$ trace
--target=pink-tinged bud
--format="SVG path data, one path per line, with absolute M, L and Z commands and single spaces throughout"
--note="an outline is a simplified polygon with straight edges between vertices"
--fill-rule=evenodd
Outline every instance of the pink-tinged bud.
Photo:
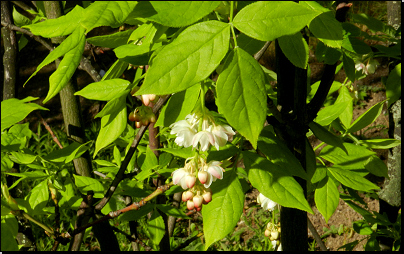
M 188 200 L 187 203 L 187 209 L 189 210 L 193 210 L 195 207 L 194 202 L 192 200 Z
M 193 197 L 193 202 L 195 207 L 197 208 L 202 206 L 203 198 L 202 196 L 198 195 L 197 195 Z
M 150 101 L 154 101 L 156 97 L 156 95 L 154 94 L 149 94 L 149 99 Z
M 269 237 L 271 235 L 271 231 L 267 229 L 266 229 L 264 233 L 266 237 Z
M 188 188 L 192 188 L 195 184 L 196 181 L 196 177 L 192 175 L 187 175 L 185 179 L 186 183 Z
M 197 207 L 196 210 L 197 211 L 201 211 L 202 207 L 201 205 L 201 207 Z
M 193 194 L 191 191 L 186 191 L 182 193 L 182 201 L 185 202 L 192 199 L 194 195 Z
M 135 123 L 136 128 L 140 128 L 142 126 L 141 122 L 138 121 L 136 122 Z
M 201 183 L 204 184 L 207 182 L 208 178 L 208 173 L 205 171 L 200 171 L 202 172 L 198 172 L 198 178 Z
M 147 94 L 143 95 L 141 95 L 143 103 L 145 106 L 148 106 L 150 102 L 149 95 Z
M 210 192 L 206 192 L 202 195 L 204 202 L 205 200 L 206 204 L 210 202 L 212 199 L 212 193 Z

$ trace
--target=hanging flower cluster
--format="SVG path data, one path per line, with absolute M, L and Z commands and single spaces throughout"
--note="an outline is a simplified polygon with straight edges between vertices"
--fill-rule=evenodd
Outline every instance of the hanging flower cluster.
M 193 113 L 186 116 L 185 119 L 172 124 L 170 127 L 172 127 L 171 134 L 176 134 L 175 142 L 180 146 L 188 147 L 192 145 L 196 149 L 200 143 L 200 151 L 207 151 L 210 145 L 214 146 L 218 151 L 220 146 L 224 146 L 227 142 L 235 133 L 230 126 L 226 125 L 220 125 L 215 123 L 212 117 L 207 114 L 203 117 L 199 117 L 197 114 Z
M 203 204 L 208 204 L 212 199 L 212 192 L 210 188 L 211 183 L 218 179 L 222 179 L 224 170 L 221 166 L 221 162 L 217 161 L 211 161 L 207 163 L 203 156 L 198 155 L 187 159 L 183 168 L 179 168 L 172 173 L 174 184 L 179 185 L 185 190 L 182 195 L 182 200 L 187 203 L 187 207 L 190 211 L 195 208 L 199 212 Z M 176 135 L 175 143 L 180 146 L 197 148 L 201 151 L 207 151 L 210 145 L 214 146 L 218 151 L 221 146 L 225 146 L 227 142 L 235 133 L 230 126 L 217 124 L 213 118 L 207 110 L 202 114 L 195 113 L 187 115 L 185 119 L 172 124 L 170 127 L 172 128 L 171 133 Z
M 212 199 L 212 192 L 210 188 L 211 183 L 218 179 L 222 179 L 223 175 L 224 169 L 220 166 L 221 162 L 215 161 L 210 161 L 208 164 L 200 155 L 195 157 L 191 157 L 186 160 L 184 168 L 180 168 L 176 170 L 172 173 L 173 179 L 173 183 L 181 186 L 185 190 L 182 195 L 182 200 L 187 203 L 187 207 L 190 211 L 195 208 L 197 211 L 201 211 L 202 204 L 208 204 Z
M 266 229 L 264 233 L 267 238 L 268 236 L 274 248 L 275 249 L 277 245 L 279 245 L 277 249 L 278 251 L 283 249 L 280 243 L 280 232 L 281 230 L 280 225 L 276 225 L 272 222 L 269 222 L 266 227 Z M 269 211 L 273 211 L 276 207 L 277 203 L 264 196 L 261 192 L 257 198 L 257 202 L 262 205 L 261 206 L 262 208 Z

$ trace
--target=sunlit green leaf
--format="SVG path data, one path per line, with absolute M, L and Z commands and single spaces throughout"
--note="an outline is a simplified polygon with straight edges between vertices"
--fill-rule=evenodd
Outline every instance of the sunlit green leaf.
M 145 81 L 136 95 L 147 94 L 155 94 L 160 95 L 178 92 L 186 89 L 201 81 L 210 75 L 224 57 L 228 50 L 230 35 L 229 25 L 218 21 L 206 21 L 191 26 L 185 29 L 174 41 L 163 48 L 155 57 L 151 66 L 146 74 Z
M 243 210 L 244 198 L 244 194 L 242 190 L 242 187 L 237 177 L 236 171 L 227 169 L 223 176 L 223 179 L 217 181 L 211 185 L 212 193 L 213 193 L 212 200 L 209 204 L 203 206 L 202 210 L 203 224 L 203 229 L 206 241 L 205 250 L 213 243 L 223 238 L 235 229 L 234 228 L 239 220 Z
M 224 65 L 223 70 L 218 77 L 216 90 L 217 92 L 217 102 L 220 113 L 224 115 L 229 124 L 232 126 L 244 136 L 252 143 L 253 147 L 257 146 L 258 137 L 263 127 L 266 115 L 266 94 L 264 74 L 258 62 L 249 54 L 240 48 L 236 48 L 226 59 Z

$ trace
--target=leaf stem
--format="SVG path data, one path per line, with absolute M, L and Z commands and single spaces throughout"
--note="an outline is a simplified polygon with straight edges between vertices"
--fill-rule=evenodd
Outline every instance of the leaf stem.
M 234 1 L 231 1 L 230 4 L 230 20 L 231 30 L 233 37 L 235 47 L 233 48 L 237 48 L 238 47 L 237 44 L 236 37 L 233 24 L 232 21 L 233 23 L 233 19 L 234 5 Z

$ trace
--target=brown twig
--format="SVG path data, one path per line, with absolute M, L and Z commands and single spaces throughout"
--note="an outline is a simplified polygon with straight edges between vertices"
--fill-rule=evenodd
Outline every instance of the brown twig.
M 69 238 L 83 231 L 88 228 L 107 220 L 109 220 L 115 218 L 124 213 L 133 210 L 137 210 L 141 208 L 142 206 L 146 205 L 148 201 L 149 201 L 168 190 L 170 187 L 174 185 L 172 181 L 171 183 L 160 186 L 152 193 L 138 202 L 134 202 L 134 203 L 122 209 L 115 211 L 111 212 L 99 219 L 80 227 L 76 228 L 71 234 L 67 234 L 66 237 Z
M 50 127 L 46 122 L 38 111 L 36 111 L 36 114 L 41 121 L 44 126 L 49 133 L 51 134 L 52 138 L 57 145 L 58 145 L 60 149 L 63 149 L 63 147 L 57 137 L 54 133 Z

